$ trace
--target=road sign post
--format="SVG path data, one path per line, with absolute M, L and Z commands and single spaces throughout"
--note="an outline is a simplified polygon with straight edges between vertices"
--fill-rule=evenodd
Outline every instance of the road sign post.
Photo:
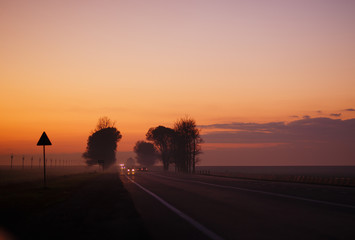
M 45 146 L 48 145 L 52 145 L 48 137 L 44 131 L 42 134 L 42 135 L 39 140 L 37 144 L 37 146 L 43 146 L 43 159 L 44 175 L 44 187 L 46 187 L 46 166 L 45 162 L 46 164 L 45 153 Z

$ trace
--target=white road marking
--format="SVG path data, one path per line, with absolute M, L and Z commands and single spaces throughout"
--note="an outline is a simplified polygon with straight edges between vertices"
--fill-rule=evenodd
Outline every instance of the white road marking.
M 168 203 L 157 195 L 149 190 L 145 188 L 131 179 L 126 175 L 125 175 L 128 180 L 129 180 L 144 191 L 152 196 L 161 203 L 179 216 L 188 222 L 203 233 L 204 234 L 211 239 L 216 240 L 221 240 L 224 238 L 222 238 L 213 232 L 202 225 L 198 222 L 182 212 L 170 204 Z
M 229 186 L 222 185 L 209 183 L 199 181 L 191 180 L 183 180 L 165 176 L 159 175 L 159 177 L 167 178 L 168 179 L 172 179 L 176 181 L 189 182 L 190 182 L 217 187 L 222 188 L 233 189 L 241 191 L 257 193 L 267 195 L 285 198 L 298 200 L 327 205 L 339 207 L 350 208 L 355 209 L 355 206 L 346 204 L 337 203 L 326 201 L 312 199 L 300 197 L 290 195 L 275 193 L 258 190 L 255 190 L 244 188 Z

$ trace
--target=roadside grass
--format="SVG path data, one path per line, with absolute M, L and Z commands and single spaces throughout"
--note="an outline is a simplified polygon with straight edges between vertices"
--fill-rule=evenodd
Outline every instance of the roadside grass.
M 149 235 L 144 227 L 139 215 L 136 210 L 128 192 L 125 189 L 116 172 L 104 172 L 98 172 L 73 174 L 52 178 L 47 182 L 47 188 L 44 188 L 42 180 L 34 180 L 30 182 L 18 182 L 0 186 L 0 240 L 2 234 L 11 235 L 9 239 L 115 239 L 150 239 Z
M 23 169 L 19 167 L 9 168 L 11 167 L 0 167 L 0 189 L 5 185 L 17 183 L 31 182 L 35 181 L 39 181 L 43 179 L 43 167 L 39 168 L 38 167 L 34 168 L 25 168 Z M 53 178 L 62 177 L 68 175 L 78 174 L 83 173 L 88 173 L 96 171 L 99 171 L 99 169 L 95 167 L 77 166 L 73 166 L 69 167 L 50 167 L 46 168 L 47 177 L 50 181 Z
M 15 233 L 17 225 L 31 221 L 32 216 L 38 216 L 42 214 L 51 206 L 64 201 L 68 198 L 89 181 L 93 180 L 102 173 L 91 172 L 93 173 L 85 173 L 68 175 L 60 177 L 57 177 L 48 181 L 47 188 L 43 188 L 43 182 L 37 180 L 33 181 L 6 185 L 0 187 L 0 229 L 5 228 Z
M 73 193 L 88 181 L 100 175 L 102 173 L 93 172 L 89 173 L 73 174 L 54 178 L 47 181 L 47 188 L 43 188 L 43 182 L 39 180 L 28 182 L 12 184 L 0 187 L 0 210 L 12 209 L 16 209 L 16 212 L 21 212 L 26 213 L 37 212 L 49 206 L 65 200 Z
M 68 198 L 88 182 L 93 180 L 103 173 L 90 172 L 59 176 L 54 177 L 56 178 L 50 178 L 47 182 L 47 187 L 43 188 L 43 180 L 36 179 L 32 181 L 16 181 L 16 182 L 0 186 L 0 240 L 2 234 L 6 234 L 6 232 L 15 233 L 19 231 L 19 226 L 30 224 L 34 216 L 39 216 L 52 206 L 64 201 Z

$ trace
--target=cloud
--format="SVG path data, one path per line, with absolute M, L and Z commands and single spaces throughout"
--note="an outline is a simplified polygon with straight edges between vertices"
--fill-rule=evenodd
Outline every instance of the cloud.
M 234 123 L 221 124 L 201 125 L 198 127 L 203 128 L 222 129 L 228 129 L 243 130 L 260 131 L 265 129 L 278 128 L 282 127 L 286 123 L 282 122 L 278 122 L 262 123 L 250 123 L 236 122 L 232 122 Z
M 335 117 L 340 117 L 341 115 L 341 113 L 331 113 L 330 116 Z
M 324 113 L 320 110 L 316 111 L 316 113 L 320 114 Z
M 299 118 L 299 116 L 295 115 L 293 115 L 288 117 L 292 118 Z
M 305 119 L 309 119 L 312 118 L 308 115 L 304 115 L 303 118 Z
M 203 159 L 203 163 L 207 165 L 259 165 L 259 166 L 272 165 L 355 165 L 355 118 L 346 120 L 322 117 L 323 118 L 315 118 L 297 119 L 288 123 L 284 122 L 254 123 L 246 123 L 240 122 L 221 124 L 202 125 L 202 137 L 206 143 L 202 147 L 204 152 Z M 208 129 L 204 135 L 203 129 Z
M 355 119 L 349 119 L 345 120 L 326 118 L 303 118 L 305 119 L 296 120 L 288 123 L 282 122 L 256 123 L 247 123 L 237 122 L 226 124 L 221 124 L 201 125 L 200 128 L 205 129 L 213 129 L 202 136 L 206 143 L 280 143 L 295 144 L 330 143 L 355 143 Z
M 349 109 L 345 109 L 344 111 L 355 111 L 355 109 L 351 108 L 347 108 Z

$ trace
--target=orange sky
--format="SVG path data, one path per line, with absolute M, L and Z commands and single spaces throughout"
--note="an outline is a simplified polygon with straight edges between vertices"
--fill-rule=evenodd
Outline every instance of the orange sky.
M 200 124 L 207 124 L 250 121 L 255 122 L 290 121 L 290 115 L 317 115 L 316 111 L 321 110 L 324 114 L 337 113 L 345 109 L 355 107 L 355 32 L 353 24 L 355 20 L 355 3 L 350 1 L 257 1 L 80 1 L 1 1 L 0 2 L 0 154 L 17 153 L 36 153 L 40 150 L 35 145 L 42 132 L 46 131 L 53 144 L 50 151 L 58 153 L 84 152 L 89 133 L 94 127 L 99 117 L 106 116 L 117 122 L 117 128 L 124 134 L 118 150 L 130 151 L 137 140 L 143 139 L 146 132 L 150 127 L 161 125 L 172 127 L 175 120 L 186 115 L 193 117 Z M 342 113 L 342 119 L 355 117 L 353 112 Z

